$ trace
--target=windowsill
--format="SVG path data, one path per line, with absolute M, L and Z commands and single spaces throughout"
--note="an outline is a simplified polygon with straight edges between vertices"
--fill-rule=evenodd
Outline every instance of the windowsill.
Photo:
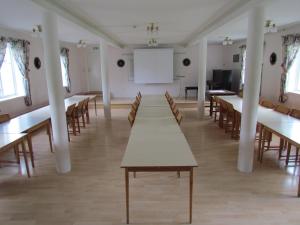
M 300 91 L 289 91 L 291 92 L 287 92 L 287 94 L 300 95 Z
M 0 103 L 3 102 L 8 101 L 19 98 L 24 97 L 23 95 L 13 95 L 15 96 L 11 96 L 6 98 L 2 98 L 0 99 Z

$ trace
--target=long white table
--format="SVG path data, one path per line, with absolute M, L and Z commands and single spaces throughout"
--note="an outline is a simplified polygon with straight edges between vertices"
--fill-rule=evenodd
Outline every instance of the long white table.
M 16 134 L 27 133 L 26 137 L 28 143 L 30 156 L 31 158 L 32 167 L 34 167 L 34 159 L 32 147 L 32 137 L 35 133 L 40 131 L 46 129 L 49 139 L 50 147 L 51 151 L 53 151 L 51 135 L 51 124 L 50 107 L 49 105 L 24 114 L 23 114 L 8 121 L 0 124 L 0 134 Z M 75 95 L 65 99 L 65 108 L 67 109 L 70 105 L 74 104 L 78 104 L 78 102 L 83 100 L 87 98 L 92 99 L 96 98 L 96 95 Z
M 193 179 L 193 168 L 198 166 L 184 135 L 180 129 L 165 98 L 165 96 L 143 96 L 136 117 L 121 165 L 121 168 L 125 168 L 126 198 L 126 222 L 129 223 L 129 172 L 146 172 L 185 171 L 189 171 L 190 175 L 190 195 L 189 222 L 192 223 L 192 201 Z
M 276 112 L 272 109 L 269 109 L 258 105 L 258 109 L 257 120 L 260 125 L 260 130 L 258 150 L 259 154 L 261 154 L 262 146 L 263 145 L 262 141 L 262 135 L 263 129 L 269 130 L 273 133 L 286 140 L 291 144 L 300 149 L 300 136 L 298 132 L 300 131 L 300 120 L 291 116 Z M 227 102 L 232 104 L 235 110 L 242 113 L 243 99 L 237 96 L 219 96 L 219 98 Z M 300 197 L 300 179 L 299 177 L 298 192 L 298 197 Z

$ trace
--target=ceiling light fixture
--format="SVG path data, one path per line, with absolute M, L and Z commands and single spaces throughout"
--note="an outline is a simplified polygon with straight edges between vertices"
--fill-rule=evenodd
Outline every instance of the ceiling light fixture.
M 158 33 L 159 29 L 159 28 L 158 24 L 157 24 L 153 22 L 149 23 L 148 23 L 146 27 L 146 29 L 149 34 Z
M 225 37 L 225 38 L 222 43 L 223 46 L 232 45 L 233 45 L 233 40 L 228 37 Z
M 276 24 L 271 20 L 266 20 L 265 25 L 265 32 L 268 33 L 276 33 L 278 30 Z
M 77 48 L 81 48 L 81 47 L 85 48 L 87 45 L 85 41 L 81 40 L 79 40 L 79 42 L 77 44 Z
M 157 47 L 158 46 L 158 42 L 157 39 L 153 38 L 150 38 L 148 41 L 148 47 Z
M 42 26 L 40 25 L 35 25 L 32 30 L 33 33 L 41 33 L 42 31 Z

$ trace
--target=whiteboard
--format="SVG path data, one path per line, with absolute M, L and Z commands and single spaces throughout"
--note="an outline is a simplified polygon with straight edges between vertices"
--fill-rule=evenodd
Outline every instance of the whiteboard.
M 143 84 L 150 83 L 154 84 L 159 83 L 173 83 L 173 49 L 134 49 L 134 82 L 136 83 Z

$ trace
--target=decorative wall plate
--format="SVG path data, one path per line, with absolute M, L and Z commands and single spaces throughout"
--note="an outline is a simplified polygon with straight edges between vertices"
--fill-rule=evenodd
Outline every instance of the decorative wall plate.
M 277 61 L 277 56 L 275 52 L 273 52 L 272 54 L 271 52 L 270 59 L 270 63 L 271 65 L 275 65 Z
M 41 59 L 40 61 L 39 57 L 35 57 L 34 60 L 34 65 L 36 69 L 40 69 L 41 65 Z
M 117 65 L 120 67 L 124 67 L 125 63 L 126 62 L 122 59 L 120 59 L 117 61 Z
M 191 60 L 189 58 L 185 58 L 185 60 L 184 58 L 182 62 L 184 66 L 189 66 L 191 64 Z

